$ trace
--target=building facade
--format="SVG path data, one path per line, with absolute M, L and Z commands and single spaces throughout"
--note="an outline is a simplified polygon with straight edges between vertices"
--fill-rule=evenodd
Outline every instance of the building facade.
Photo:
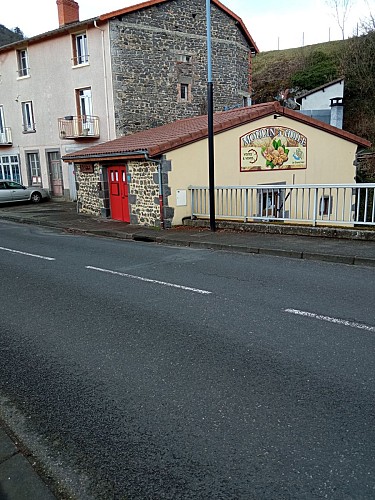
M 192 215 L 191 186 L 208 187 L 207 116 L 199 116 L 124 137 L 67 155 L 64 160 L 75 162 L 78 178 L 78 196 L 79 210 L 84 213 L 90 213 L 130 223 L 160 227 L 168 227 L 181 224 L 183 219 Z M 356 175 L 355 163 L 358 151 L 371 147 L 369 142 L 357 136 L 279 105 L 274 102 L 214 114 L 215 144 L 215 186 L 237 186 L 236 204 L 240 202 L 238 193 L 242 187 L 254 186 L 255 194 L 250 211 L 251 216 L 262 217 L 265 209 L 271 209 L 270 204 L 283 208 L 285 202 L 280 198 L 288 196 L 282 186 L 294 186 L 354 184 Z M 323 205 L 321 220 L 337 200 L 336 192 L 327 190 L 318 202 Z M 204 188 L 201 201 L 207 209 L 208 195 Z M 278 201 L 273 194 L 275 185 L 278 189 Z M 229 202 L 223 198 L 224 204 Z
M 205 0 L 152 0 L 85 21 L 79 21 L 79 6 L 74 0 L 57 0 L 59 29 L 0 48 L 0 177 L 48 189 L 52 195 L 76 199 L 76 178 L 72 163 L 64 166 L 60 158 L 77 150 L 141 130 L 159 126 L 177 119 L 206 113 L 206 67 Z M 240 18 L 216 0 L 212 0 L 213 67 L 216 110 L 247 105 L 251 90 L 251 59 L 258 49 Z

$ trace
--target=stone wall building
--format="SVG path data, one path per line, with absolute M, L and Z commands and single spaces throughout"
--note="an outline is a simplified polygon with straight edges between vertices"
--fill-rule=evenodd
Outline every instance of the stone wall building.
M 207 75 L 206 6 L 204 0 L 171 0 L 148 2 L 148 8 L 127 9 L 101 17 L 109 19 L 114 100 L 117 135 L 125 135 L 132 132 L 159 126 L 174 120 L 207 113 Z M 216 111 L 247 105 L 251 95 L 251 59 L 257 49 L 241 20 L 221 4 L 214 1 L 211 9 L 212 27 L 212 61 L 215 99 L 214 104 Z

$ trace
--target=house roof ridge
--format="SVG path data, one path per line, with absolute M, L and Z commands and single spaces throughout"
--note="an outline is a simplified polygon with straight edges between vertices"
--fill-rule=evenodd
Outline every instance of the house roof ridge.
M 37 42 L 44 39 L 56 36 L 72 29 L 73 28 L 93 23 L 96 21 L 106 21 L 114 17 L 132 12 L 170 1 L 172 0 L 147 0 L 142 2 L 134 4 L 130 6 L 84 20 L 70 23 L 51 30 L 4 45 L 0 47 L 0 52 L 5 52 L 25 44 Z M 258 53 L 259 50 L 242 19 L 236 14 L 218 0 L 211 0 L 212 3 L 232 17 L 240 26 L 251 47 Z
M 64 156 L 65 161 L 69 161 L 104 156 L 111 154 L 126 155 L 133 152 L 146 151 L 152 156 L 161 155 L 173 149 L 207 138 L 208 134 L 208 126 L 207 115 L 199 115 L 197 116 L 175 121 L 158 127 L 145 130 L 128 135 L 68 154 Z M 369 147 L 372 143 L 351 133 L 335 127 L 282 106 L 276 101 L 266 103 L 222 112 L 214 113 L 214 133 L 218 134 L 234 128 L 274 114 L 291 118 L 297 121 L 337 136 L 364 147 Z
M 142 2 L 134 4 L 124 8 L 115 10 L 111 12 L 104 14 L 100 15 L 99 19 L 102 21 L 105 21 L 114 17 L 124 15 L 144 9 L 170 1 L 171 0 L 147 0 Z M 259 50 L 242 19 L 236 14 L 218 0 L 211 0 L 211 4 L 212 3 L 225 12 L 237 22 L 240 26 L 247 40 L 254 50 L 255 50 L 258 54 Z
M 19 40 L 6 45 L 0 46 L 0 52 L 5 52 L 8 50 L 12 50 L 17 47 L 21 47 L 31 43 L 37 42 L 41 40 L 54 37 L 58 35 L 66 32 L 70 33 L 74 28 L 90 24 L 94 24 L 95 21 L 99 21 L 99 16 L 97 16 L 92 18 L 81 21 L 76 21 L 59 27 L 52 30 Z
M 296 95 L 296 100 L 307 96 L 324 89 L 342 81 L 346 81 L 344 77 L 341 77 L 319 86 L 315 88 L 305 92 L 297 96 Z

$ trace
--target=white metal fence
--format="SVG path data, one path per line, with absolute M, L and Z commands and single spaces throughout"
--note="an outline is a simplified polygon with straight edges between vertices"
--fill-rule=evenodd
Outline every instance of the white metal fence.
M 299 223 L 334 225 L 360 225 L 375 226 L 375 183 L 368 184 L 349 184 L 291 185 L 281 184 L 246 186 L 216 186 L 215 191 L 215 215 L 216 219 L 238 220 L 246 222 L 251 221 L 281 221 Z M 209 218 L 209 187 L 202 187 L 190 186 L 191 200 L 191 215 L 195 218 Z

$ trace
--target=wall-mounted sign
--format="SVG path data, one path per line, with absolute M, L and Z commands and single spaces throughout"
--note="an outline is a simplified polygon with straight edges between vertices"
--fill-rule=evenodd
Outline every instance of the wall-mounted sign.
M 80 172 L 83 173 L 92 173 L 94 172 L 94 168 L 93 164 L 81 164 L 80 167 Z
M 264 127 L 251 131 L 240 138 L 241 158 L 240 170 L 244 172 L 249 171 L 289 169 L 306 169 L 307 138 L 295 130 L 285 127 Z

